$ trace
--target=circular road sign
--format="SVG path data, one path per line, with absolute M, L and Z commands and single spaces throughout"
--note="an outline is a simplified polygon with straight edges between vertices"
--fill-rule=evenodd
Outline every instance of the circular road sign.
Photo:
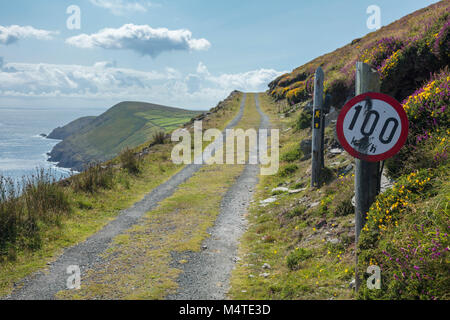
M 402 148 L 406 141 L 408 134 L 408 118 L 401 104 L 393 98 L 385 94 L 369 92 L 358 96 L 349 101 L 343 108 L 340 113 L 337 123 L 337 134 L 339 141 L 346 151 L 356 158 L 371 162 L 377 162 L 382 161 L 394 156 Z

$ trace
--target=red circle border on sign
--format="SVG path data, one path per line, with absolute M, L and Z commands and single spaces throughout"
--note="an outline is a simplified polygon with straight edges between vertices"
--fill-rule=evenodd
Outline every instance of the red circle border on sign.
M 342 109 L 339 115 L 336 127 L 338 139 L 343 148 L 352 156 L 359 159 L 371 162 L 377 162 L 385 160 L 392 157 L 399 152 L 407 140 L 409 128 L 409 123 L 407 115 L 401 104 L 394 98 L 385 94 L 372 92 L 368 92 L 355 97 L 348 102 Z M 374 100 L 380 100 L 385 102 L 392 106 L 397 112 L 401 120 L 402 130 L 399 140 L 392 148 L 383 154 L 370 156 L 371 155 L 364 155 L 355 150 L 346 140 L 343 130 L 343 125 L 345 117 L 352 107 L 366 99 L 368 97 Z

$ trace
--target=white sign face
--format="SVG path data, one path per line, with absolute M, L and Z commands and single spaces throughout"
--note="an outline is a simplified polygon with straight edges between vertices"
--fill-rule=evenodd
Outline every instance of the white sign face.
M 406 114 L 400 104 L 392 98 L 388 96 L 376 93 L 369 93 L 357 97 L 351 100 L 342 110 L 337 124 L 337 130 L 339 139 L 344 148 L 351 154 L 358 158 L 374 162 L 384 160 L 396 154 L 403 145 L 406 140 L 408 129 L 408 123 Z

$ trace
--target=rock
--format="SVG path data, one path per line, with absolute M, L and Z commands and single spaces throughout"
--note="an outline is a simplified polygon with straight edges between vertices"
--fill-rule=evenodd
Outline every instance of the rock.
M 262 273 L 261 272 L 260 277 L 268 278 L 270 275 L 269 273 Z
M 353 280 L 349 283 L 349 289 L 354 289 L 356 285 L 356 283 L 355 279 L 351 279 Z
M 306 140 L 302 140 L 300 144 L 300 148 L 306 159 L 307 156 L 311 157 L 312 147 L 312 140 L 310 139 L 304 139 Z
M 336 155 L 337 155 L 341 154 L 345 151 L 339 148 L 334 148 L 330 150 L 330 153 Z
M 40 137 L 46 138 L 47 136 L 47 135 L 43 133 L 39 135 L 41 136 Z
M 264 269 L 271 269 L 271 267 L 268 263 L 264 263 L 262 267 Z
M 320 204 L 320 202 L 315 202 L 310 204 L 309 203 L 309 208 L 313 208 L 319 206 Z
M 206 250 L 209 248 L 205 245 L 203 245 L 202 248 L 202 250 Z
M 341 241 L 339 239 L 335 238 L 333 239 L 327 241 L 327 242 L 335 245 L 340 243 Z
M 290 190 L 287 192 L 290 194 L 294 194 L 302 192 L 306 190 L 306 188 L 300 188 L 302 189 L 298 189 Z
M 339 170 L 338 174 L 341 175 L 345 176 L 353 170 L 353 166 L 354 165 L 350 164 L 348 165 L 344 168 Z
M 250 273 L 249 278 L 254 278 L 254 275 L 251 274 Z
M 236 263 L 240 261 L 241 259 L 238 257 L 234 257 L 233 259 L 234 263 Z
M 272 193 L 281 192 L 288 192 L 289 190 L 288 188 L 284 187 L 280 187 L 272 189 Z
M 277 199 L 276 197 L 272 197 L 261 201 L 260 202 L 260 206 L 264 206 L 262 207 L 269 205 L 267 204 L 273 203 L 278 200 Z

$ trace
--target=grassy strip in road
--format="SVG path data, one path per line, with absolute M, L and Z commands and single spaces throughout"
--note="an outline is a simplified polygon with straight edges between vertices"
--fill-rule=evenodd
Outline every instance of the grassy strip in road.
M 224 195 L 243 171 L 245 165 L 214 165 L 204 167 L 185 183 L 181 185 L 173 195 L 162 202 L 159 207 L 148 213 L 141 223 L 116 238 L 113 246 L 104 254 L 105 261 L 94 269 L 89 271 L 82 281 L 82 287 L 80 291 L 63 291 L 58 294 L 58 298 L 65 299 L 162 299 L 169 294 L 175 293 L 177 286 L 176 279 L 181 271 L 171 266 L 172 259 L 171 252 L 200 251 L 201 242 L 209 236 L 207 232 L 208 228 L 212 227 L 220 211 L 220 205 Z M 245 112 L 242 121 L 236 126 L 245 129 L 259 125 L 259 115 L 255 107 L 254 96 L 248 93 Z M 186 263 L 186 260 L 181 260 L 180 263 Z
M 169 157 L 174 144 L 156 145 L 150 150 L 150 154 L 144 157 L 141 166 L 141 173 L 137 175 L 129 174 L 125 169 L 114 169 L 114 172 L 111 189 L 101 189 L 94 193 L 76 192 L 70 187 L 64 187 L 72 207 L 72 212 L 63 217 L 58 225 L 40 225 L 42 245 L 37 251 L 21 250 L 13 253 L 14 257 L 0 263 L 0 297 L 6 295 L 12 291 L 16 282 L 36 271 L 45 268 L 47 263 L 54 260 L 67 248 L 83 241 L 100 230 L 108 223 L 117 217 L 120 211 L 139 201 L 154 188 L 168 179 L 182 168 L 173 164 Z M 234 118 L 239 110 L 241 95 L 236 95 L 223 110 L 211 115 L 205 125 L 206 128 L 215 127 L 224 128 L 229 121 Z M 111 161 L 120 163 L 119 159 Z M 143 146 L 134 151 L 142 150 Z
M 337 216 L 338 212 L 336 208 L 343 198 L 351 195 L 351 175 L 344 180 L 348 187 L 342 188 L 343 179 L 333 180 L 322 189 L 312 190 L 309 186 L 309 170 L 312 161 L 300 161 L 303 156 L 299 150 L 299 143 L 310 134 L 309 129 L 296 131 L 294 128 L 299 112 L 290 117 L 281 118 L 278 113 L 278 107 L 267 94 L 260 94 L 261 109 L 269 116 L 273 127 L 280 129 L 280 172 L 275 176 L 261 176 L 255 197 L 257 201 L 251 206 L 249 214 L 249 228 L 242 238 L 239 253 L 241 260 L 233 272 L 231 282 L 230 298 L 239 300 L 268 299 L 349 299 L 353 294 L 348 288 L 354 264 L 353 248 L 349 244 L 348 234 L 352 232 L 351 215 Z M 304 190 L 295 194 L 279 193 L 272 193 L 272 189 L 280 186 Z M 260 206 L 259 200 L 266 199 L 276 195 L 277 201 L 265 207 Z M 343 155 L 326 162 L 342 162 L 341 166 L 346 166 L 350 161 Z M 328 224 L 324 227 L 316 226 L 324 219 Z M 263 264 L 270 264 L 270 269 L 263 268 Z M 309 207 L 313 203 L 320 203 L 316 206 Z M 335 243 L 335 237 L 340 243 Z

